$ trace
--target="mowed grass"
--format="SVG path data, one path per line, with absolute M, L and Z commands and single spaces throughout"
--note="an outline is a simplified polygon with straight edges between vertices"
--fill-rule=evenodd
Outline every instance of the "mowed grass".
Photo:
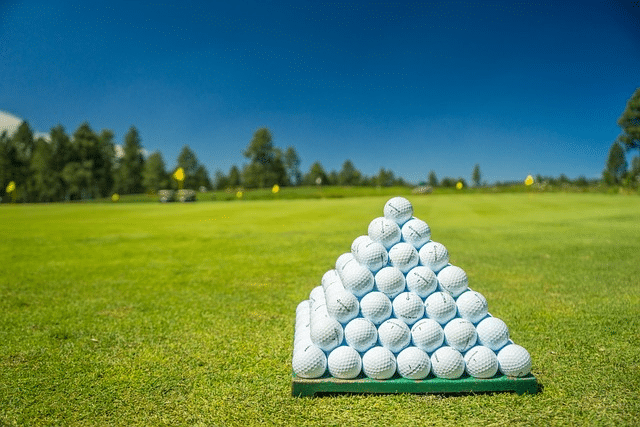
M 431 225 L 433 239 L 447 245 L 452 263 L 466 270 L 472 288 L 486 295 L 491 313 L 507 322 L 515 342 L 530 350 L 534 373 L 544 388 L 539 394 L 519 396 L 513 393 L 454 395 L 340 395 L 317 398 L 291 398 L 291 357 L 295 309 L 357 236 L 365 234 L 370 221 L 381 214 L 387 196 L 312 200 L 246 201 L 184 204 L 62 204 L 27 206 L 0 206 L 0 223 L 3 227 L 0 257 L 0 425 L 339 425 L 638 425 L 640 382 L 640 197 L 557 193 L 553 194 L 477 194 L 410 196 L 416 215 Z

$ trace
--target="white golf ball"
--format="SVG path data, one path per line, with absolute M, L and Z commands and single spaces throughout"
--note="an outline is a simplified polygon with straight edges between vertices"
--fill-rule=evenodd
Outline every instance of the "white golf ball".
M 447 322 L 455 317 L 457 309 L 455 301 L 451 295 L 445 292 L 434 292 L 425 299 L 425 312 L 428 317 L 436 321 L 442 325 L 446 324 Z
M 429 241 L 431 237 L 431 230 L 427 223 L 417 218 L 412 218 L 403 225 L 401 229 L 402 240 L 413 245 L 416 249 L 420 249 L 423 245 Z
M 355 318 L 346 325 L 344 329 L 344 335 L 346 343 L 357 351 L 363 353 L 375 345 L 378 339 L 377 329 L 374 323 L 368 319 L 364 318 Z
M 466 371 L 470 376 L 477 378 L 491 378 L 497 373 L 499 365 L 498 364 L 498 360 L 496 355 L 490 348 L 483 346 L 475 346 L 466 352 L 464 356 Z
M 361 297 L 373 289 L 374 285 L 374 276 L 370 270 L 356 262 L 352 263 L 346 264 L 341 274 L 341 280 L 344 288 L 352 293 L 357 297 Z
M 392 378 L 396 371 L 396 359 L 392 352 L 386 348 L 378 346 L 375 346 L 367 351 L 362 357 L 363 371 L 367 377 L 380 380 Z
M 351 248 L 351 252 L 355 257 L 357 253 L 359 245 L 363 243 L 368 243 L 372 241 L 370 237 L 367 235 L 362 235 L 358 237 L 352 242 Z
M 436 291 L 438 283 L 435 273 L 429 268 L 425 266 L 416 266 L 406 274 L 406 281 L 407 289 L 418 294 L 421 298 L 425 298 L 432 293 Z
M 330 286 L 335 283 L 341 283 L 337 270 L 333 269 L 328 271 L 323 275 L 323 276 L 321 280 L 321 284 L 323 288 L 325 290 Z
M 390 248 L 388 257 L 389 259 L 389 264 L 398 268 L 404 273 L 408 273 L 413 268 L 419 264 L 419 256 L 415 247 L 408 243 L 404 242 L 400 242 Z
M 530 373 L 532 363 L 531 356 L 525 348 L 516 344 L 509 344 L 500 350 L 497 355 L 500 371 L 505 375 L 515 377 L 523 377 Z
M 343 327 L 338 321 L 330 317 L 322 317 L 320 318 L 314 318 L 310 325 L 310 336 L 313 343 L 321 349 L 325 351 L 331 351 L 342 343 L 344 335 Z
M 411 218 L 413 214 L 413 209 L 412 205 L 406 198 L 400 197 L 395 197 L 387 201 L 383 209 L 384 217 L 392 220 L 399 225 L 403 224 Z
M 431 369 L 431 364 L 430 359 L 426 352 L 416 347 L 407 347 L 398 354 L 396 359 L 397 361 L 397 372 L 403 377 L 408 379 L 419 380 L 426 378 L 429 374 Z
M 348 322 L 359 314 L 359 309 L 360 309 L 358 300 L 355 295 L 348 291 L 343 289 L 337 289 L 333 291 L 330 290 L 338 287 L 335 286 L 327 289 L 329 290 L 326 295 L 326 299 L 327 311 L 329 315 L 343 324 Z
M 311 291 L 309 296 L 309 300 L 310 300 L 312 305 L 317 302 L 323 302 L 325 299 L 324 290 L 322 286 L 316 286 Z
M 454 318 L 444 326 L 445 342 L 447 345 L 461 352 L 465 352 L 475 345 L 477 338 L 477 333 L 475 328 L 470 321 L 462 318 Z
M 327 359 L 328 368 L 331 375 L 336 378 L 345 379 L 352 379 L 356 377 L 360 374 L 362 366 L 362 361 L 360 356 L 356 350 L 348 346 L 340 346 L 333 350 L 332 350 Z
M 308 345 L 308 346 L 294 353 L 292 360 L 292 368 L 295 374 L 303 378 L 316 378 L 321 377 L 325 373 L 327 366 L 327 359 L 325 354 L 321 349 L 314 345 Z
M 310 300 L 306 299 L 308 300 L 301 301 L 296 308 L 296 316 L 300 315 L 302 313 L 306 313 L 308 316 L 310 312 Z
M 450 379 L 457 379 L 464 373 L 465 367 L 465 363 L 462 355 L 459 351 L 447 346 L 443 346 L 436 350 L 431 356 L 431 361 L 432 371 L 435 376 L 439 378 Z
M 393 298 L 405 290 L 406 286 L 406 280 L 404 275 L 401 270 L 396 267 L 387 266 L 377 272 L 374 277 L 375 285 L 378 291 L 382 292 L 390 298 Z
M 437 273 L 437 278 L 441 288 L 452 295 L 453 297 L 457 297 L 468 289 L 468 279 L 464 270 L 456 266 L 450 265 L 445 267 Z
M 430 353 L 441 347 L 444 341 L 444 331 L 441 325 L 433 319 L 421 319 L 412 326 L 411 331 L 413 345 L 425 351 Z
M 494 317 L 487 317 L 478 323 L 476 327 L 478 338 L 478 344 L 485 346 L 496 352 L 509 343 L 509 330 L 505 322 L 498 318 Z
M 373 272 L 376 272 L 386 265 L 389 259 L 387 250 L 381 243 L 373 241 L 362 242 L 358 247 L 355 257 L 358 262 Z
M 393 312 L 396 317 L 410 326 L 414 324 L 417 321 L 424 317 L 424 310 L 425 312 L 424 304 L 420 296 L 413 292 L 403 292 L 394 298 L 392 305 L 393 305 Z
M 390 248 L 401 240 L 401 230 L 397 223 L 392 220 L 382 217 L 378 217 L 371 221 L 368 227 L 368 234 L 371 239 L 380 243 L 387 249 Z
M 381 345 L 396 354 L 409 345 L 411 340 L 411 332 L 406 323 L 399 319 L 392 318 L 382 323 L 378 328 L 378 338 Z
M 449 263 L 449 255 L 445 246 L 437 242 L 430 241 L 421 247 L 419 251 L 420 264 L 429 267 L 433 271 L 437 273 Z
M 350 252 L 340 255 L 337 259 L 335 265 L 335 269 L 337 272 L 339 276 L 340 276 L 342 272 L 346 265 L 354 263 L 358 263 L 357 262 L 354 255 Z
M 375 291 L 367 294 L 360 300 L 360 308 L 362 316 L 376 325 L 380 324 L 391 317 L 392 313 L 392 301 L 384 293 Z
M 464 318 L 475 324 L 479 322 L 487 316 L 488 312 L 488 306 L 486 298 L 478 292 L 469 290 L 462 293 L 456 300 L 456 304 L 460 317 Z

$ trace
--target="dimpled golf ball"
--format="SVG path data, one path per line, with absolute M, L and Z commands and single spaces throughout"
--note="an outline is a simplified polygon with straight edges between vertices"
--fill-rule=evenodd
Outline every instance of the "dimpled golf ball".
M 338 282 L 341 283 L 337 270 L 333 269 L 328 271 L 323 275 L 321 282 L 322 287 L 326 290 L 327 288 L 333 284 Z
M 321 349 L 325 351 L 331 351 L 342 343 L 344 335 L 343 327 L 341 325 L 338 321 L 330 317 L 322 317 L 318 318 L 314 318 L 310 325 L 310 336 L 313 343 Z
M 380 324 L 391 317 L 392 313 L 392 303 L 388 296 L 381 292 L 376 291 L 366 294 L 360 301 L 360 310 L 363 317 L 369 320 L 376 325 Z
M 487 316 L 488 312 L 488 305 L 486 299 L 483 295 L 475 291 L 469 290 L 462 293 L 456 300 L 456 304 L 460 317 L 464 318 L 475 324 L 479 322 Z
M 465 363 L 462 355 L 459 351 L 447 346 L 443 346 L 436 350 L 431 356 L 431 365 L 433 374 L 438 378 L 449 379 L 457 379 L 464 373 L 465 367 Z
M 449 265 L 438 272 L 437 277 L 439 283 L 442 289 L 451 294 L 455 298 L 468 289 L 468 279 L 464 270 L 457 266 Z
M 409 326 L 413 325 L 417 321 L 424 317 L 424 304 L 420 296 L 413 292 L 403 292 L 394 298 L 392 305 L 393 305 L 393 315 L 404 322 Z
M 445 343 L 449 346 L 461 352 L 468 350 L 475 345 L 477 338 L 476 329 L 470 321 L 462 318 L 454 318 L 444 326 Z
M 403 349 L 408 346 L 411 340 L 411 332 L 406 323 L 399 319 L 392 318 L 382 323 L 378 328 L 378 338 L 381 345 L 394 353 L 398 353 Z
M 387 266 L 377 272 L 374 277 L 375 286 L 378 291 L 382 292 L 390 298 L 393 298 L 405 290 L 406 286 L 406 280 L 404 275 L 401 270 L 396 267 Z
M 355 260 L 355 256 L 350 252 L 342 254 L 338 257 L 335 264 L 335 268 L 339 276 L 340 276 L 342 272 L 346 265 L 358 262 Z
M 530 373 L 532 364 L 531 357 L 527 350 L 523 347 L 516 344 L 509 344 L 501 349 L 497 354 L 497 357 L 500 371 L 505 375 L 515 377 L 523 377 Z
M 474 346 L 464 354 L 465 368 L 468 375 L 477 378 L 491 378 L 497 373 L 499 365 L 498 364 L 498 360 L 496 355 L 490 348 L 483 346 Z
M 328 291 L 326 295 L 326 299 L 327 311 L 329 315 L 343 324 L 348 322 L 359 314 L 359 302 L 355 295 L 344 289 L 333 289 L 339 287 L 334 285 L 334 287 L 328 288 Z
M 316 378 L 321 377 L 325 373 L 327 366 L 327 359 L 325 353 L 318 347 L 314 345 L 308 345 L 308 346 L 294 353 L 292 360 L 292 368 L 295 374 L 303 378 Z
M 412 218 L 403 225 L 401 229 L 402 240 L 412 245 L 417 249 L 419 249 L 431 239 L 431 230 L 427 223 L 417 218 Z
M 387 201 L 383 209 L 384 217 L 392 220 L 399 225 L 403 224 L 411 218 L 413 214 L 413 208 L 410 202 L 406 198 L 400 197 L 395 197 Z
M 317 301 L 324 301 L 325 297 L 324 296 L 324 290 L 322 286 L 317 286 L 313 288 L 314 289 L 310 292 L 309 299 L 312 304 Z
M 421 247 L 419 251 L 420 264 L 429 268 L 433 271 L 437 273 L 449 263 L 449 255 L 445 246 L 437 242 L 430 241 Z
M 370 270 L 356 262 L 345 265 L 341 275 L 341 280 L 344 288 L 352 293 L 357 297 L 361 297 L 373 289 L 374 285 L 374 276 Z
M 333 350 L 332 350 L 327 359 L 328 368 L 331 375 L 336 378 L 345 379 L 352 379 L 356 377 L 360 374 L 362 366 L 362 361 L 358 352 L 354 349 L 348 346 L 340 346 Z
M 381 243 L 373 241 L 361 242 L 355 255 L 356 260 L 371 271 L 376 272 L 388 264 L 388 253 L 384 246 Z
M 368 234 L 371 239 L 380 243 L 387 249 L 390 248 L 401 240 L 401 230 L 397 223 L 392 220 L 382 217 L 378 217 L 371 221 L 368 227 Z
M 351 248 L 351 252 L 355 257 L 357 253 L 359 245 L 363 243 L 368 243 L 372 241 L 370 237 L 367 235 L 362 235 L 358 237 L 352 242 Z
M 417 294 L 422 298 L 425 298 L 432 293 L 436 291 L 438 283 L 435 273 L 432 270 L 425 266 L 416 266 L 406 274 L 406 285 L 408 290 Z
M 308 316 L 310 312 L 310 300 L 305 300 L 301 302 L 300 302 L 296 308 L 296 316 L 300 315 L 302 313 L 306 313 Z
M 487 317 L 477 324 L 476 329 L 478 336 L 478 344 L 485 346 L 494 351 L 497 351 L 504 347 L 509 341 L 509 330 L 505 322 L 498 318 L 494 317 Z
M 428 296 L 425 301 L 425 310 L 426 316 L 436 321 L 444 326 L 447 322 L 455 317 L 457 312 L 455 301 L 451 295 L 445 292 L 438 291 L 440 292 L 435 292 Z
M 392 352 L 388 349 L 380 346 L 375 346 L 368 350 L 362 357 L 363 370 L 366 376 L 373 379 L 382 380 L 391 378 L 396 373 L 396 359 Z
M 406 348 L 399 353 L 396 358 L 397 364 L 397 372 L 403 377 L 409 379 L 418 380 L 426 378 L 428 376 L 431 369 L 431 364 L 430 359 L 426 352 L 414 346 Z
M 407 273 L 419 263 L 419 258 L 417 250 L 411 244 L 404 242 L 399 242 L 389 249 L 389 263 L 399 269 L 404 273 Z
M 411 329 L 412 340 L 412 344 L 426 352 L 430 353 L 434 351 L 442 345 L 444 341 L 444 331 L 441 325 L 433 319 L 425 319 L 420 320 L 413 325 Z
M 344 335 L 346 343 L 357 351 L 362 353 L 368 350 L 376 344 L 378 337 L 377 329 L 374 323 L 365 318 L 355 318 L 346 325 L 344 329 Z

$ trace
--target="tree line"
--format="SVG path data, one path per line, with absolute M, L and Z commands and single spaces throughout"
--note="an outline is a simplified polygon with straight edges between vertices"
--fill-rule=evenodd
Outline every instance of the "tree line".
M 604 182 L 609 185 L 623 185 L 638 188 L 640 185 L 640 156 L 633 156 L 630 168 L 626 159 L 626 153 L 636 149 L 640 154 L 640 88 L 637 88 L 634 93 L 628 101 L 622 114 L 617 121 L 618 126 L 623 130 L 617 139 L 610 147 L 602 177 Z

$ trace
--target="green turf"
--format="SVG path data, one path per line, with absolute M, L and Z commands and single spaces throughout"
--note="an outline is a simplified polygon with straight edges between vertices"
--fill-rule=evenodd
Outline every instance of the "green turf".
M 528 349 L 533 358 L 533 372 L 545 389 L 533 396 L 505 393 L 470 395 L 344 395 L 303 399 L 291 397 L 291 355 L 295 309 L 356 236 L 366 233 L 368 223 L 381 213 L 387 196 L 312 200 L 251 201 L 183 204 L 69 204 L 1 206 L 0 277 L 0 425 L 345 425 L 349 424 L 388 425 L 638 425 L 640 368 L 640 262 L 640 199 L 636 196 L 555 193 L 551 194 L 469 194 L 410 196 L 417 216 L 430 223 L 433 239 L 447 245 L 453 263 L 467 270 L 471 287 L 487 296 L 490 312 L 506 321 L 514 340 Z

